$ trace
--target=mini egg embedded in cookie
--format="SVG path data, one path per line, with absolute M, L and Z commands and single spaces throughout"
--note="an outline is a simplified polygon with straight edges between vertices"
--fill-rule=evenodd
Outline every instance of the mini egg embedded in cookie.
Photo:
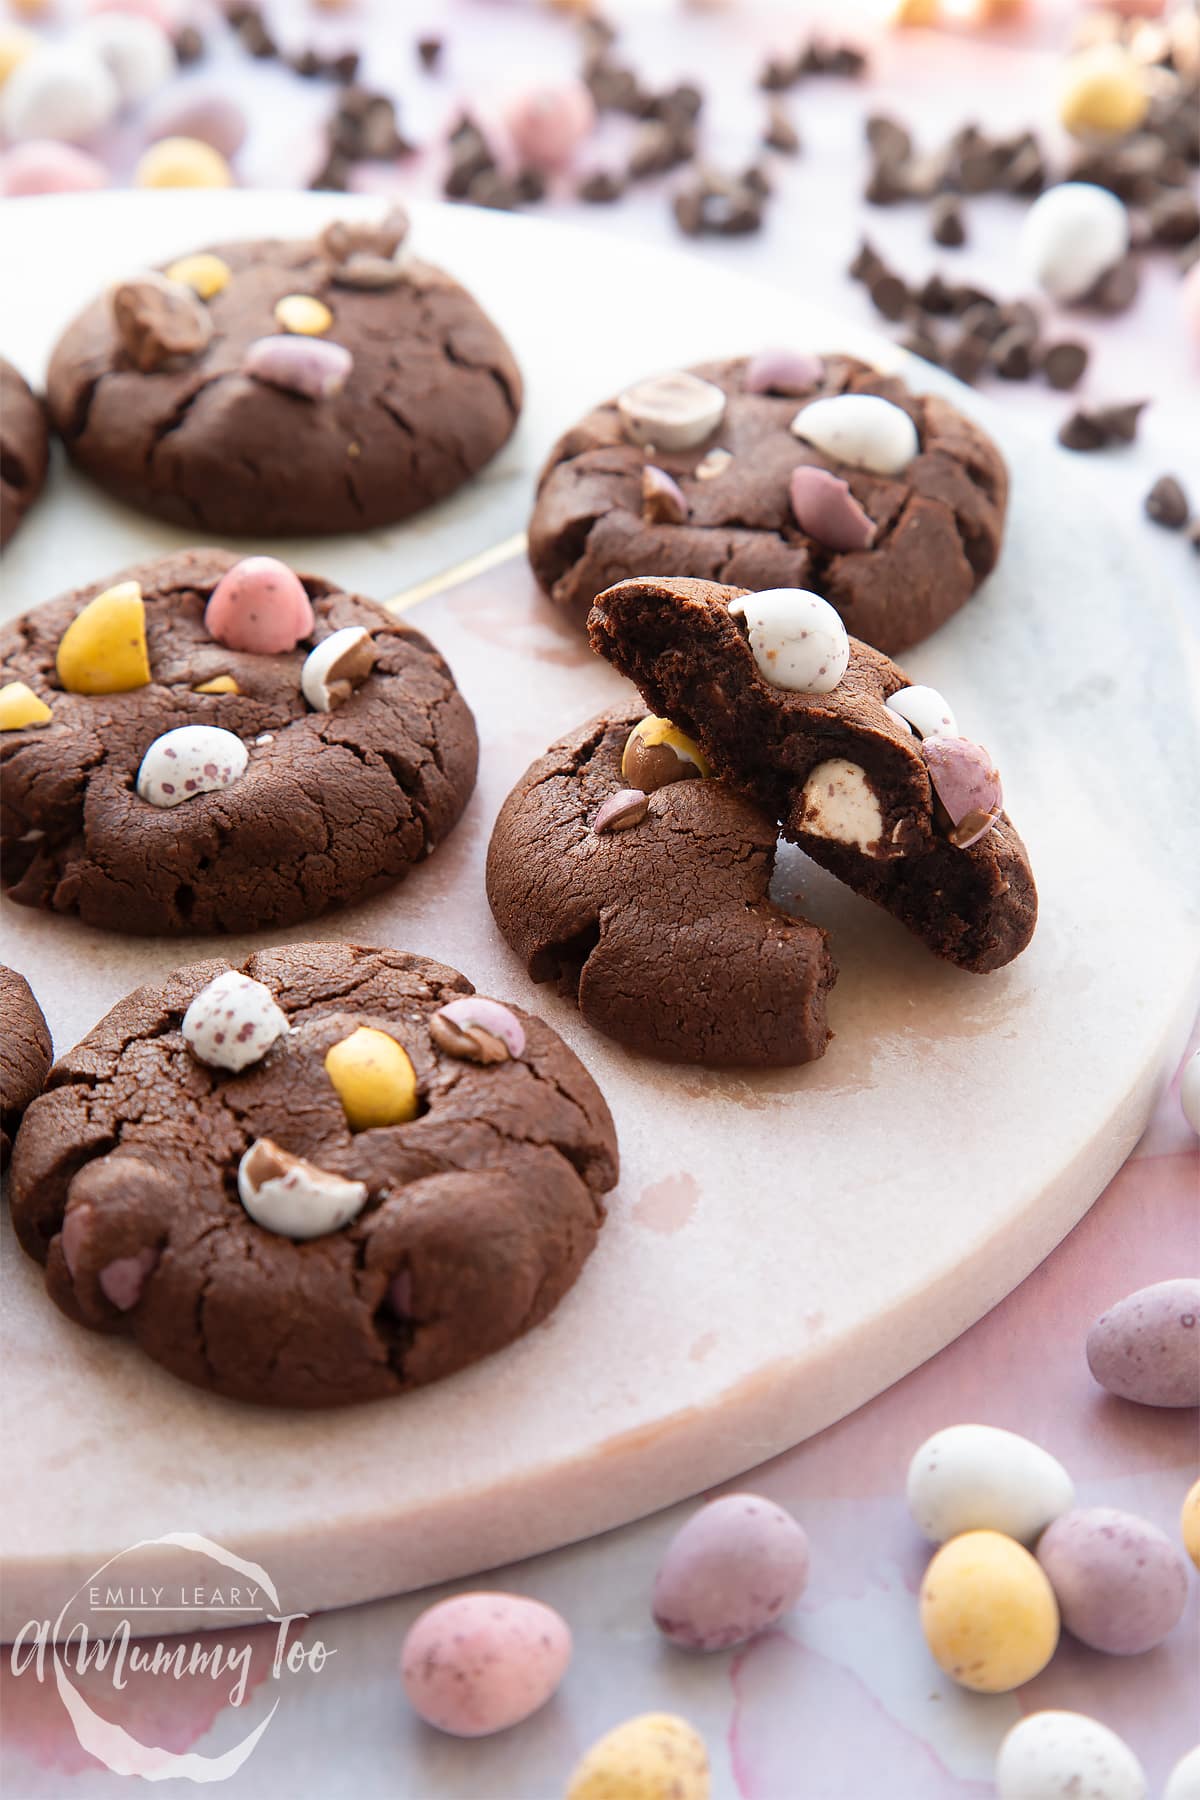
M 145 630 L 145 608 L 141 589 L 137 581 L 125 581 L 102 592 L 85 605 L 64 632 L 56 652 L 56 669 L 59 681 L 68 692 L 93 695 L 126 692 L 146 686 L 151 678 Z
M 416 1073 L 407 1052 L 392 1036 L 375 1028 L 361 1027 L 331 1047 L 324 1059 L 324 1067 L 342 1103 L 350 1129 L 355 1132 L 407 1123 L 417 1116 L 419 1105 Z

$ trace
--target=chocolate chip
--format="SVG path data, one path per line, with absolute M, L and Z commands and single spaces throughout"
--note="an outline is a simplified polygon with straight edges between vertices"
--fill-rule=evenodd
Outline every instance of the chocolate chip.
M 1041 151 L 1035 142 L 1022 148 L 999 170 L 998 185 L 1017 196 L 1032 198 L 1040 194 L 1046 185 L 1046 167 Z
M 667 172 L 691 160 L 695 153 L 695 134 L 689 127 L 682 130 L 658 120 L 651 120 L 639 126 L 627 167 L 629 176 L 636 180 Z
M 926 281 L 918 291 L 916 297 L 919 305 L 923 311 L 936 316 L 949 315 L 955 311 L 954 291 L 936 271 Z
M 848 273 L 852 279 L 868 282 L 885 271 L 885 263 L 865 237 L 861 242 L 855 257 L 849 266 Z
M 1188 528 L 1188 538 L 1193 550 L 1200 552 L 1200 519 L 1195 519 Z
M 612 60 L 603 52 L 589 58 L 584 69 L 584 80 L 598 109 L 628 112 L 640 117 L 647 99 L 633 70 Z
M 694 83 L 684 82 L 649 98 L 646 116 L 677 128 L 693 125 L 702 111 L 704 98 L 702 91 Z
M 200 31 L 195 26 L 185 25 L 176 34 L 173 41 L 173 48 L 177 63 L 181 66 L 189 66 L 204 57 L 206 47 L 205 40 Z
M 899 340 L 902 347 L 910 353 L 936 366 L 942 361 L 941 349 L 935 336 L 923 326 L 918 326 Z
M 310 47 L 288 58 L 288 65 L 296 74 L 305 79 L 313 79 L 325 75 L 325 65 L 323 59 Z
M 346 192 L 348 187 L 351 164 L 349 158 L 339 151 L 331 150 L 325 162 L 309 182 L 310 191 L 323 191 Z
M 1035 339 L 1029 332 L 1017 324 L 1005 330 L 994 342 L 991 348 L 990 359 L 996 374 L 1006 380 L 1027 380 L 1033 371 L 1033 351 Z
M 1129 443 L 1135 439 L 1140 414 L 1148 402 L 1139 401 L 1089 409 L 1079 409 L 1067 419 L 1058 434 L 1059 442 L 1069 449 L 1084 451 L 1096 450 L 1117 443 Z
M 1149 401 L 1141 401 L 1108 406 L 1096 410 L 1093 416 L 1110 441 L 1131 442 L 1136 438 L 1140 416 Z
M 758 86 L 766 91 L 777 92 L 784 91 L 792 87 L 798 79 L 801 71 L 799 64 L 795 58 L 790 59 L 778 56 L 770 56 L 762 67 L 758 79 Z
M 901 278 L 889 272 L 885 272 L 875 277 L 869 285 L 869 294 L 873 305 L 883 317 L 896 321 L 904 317 L 909 308 L 911 297 L 907 286 Z
M 1164 475 L 1156 480 L 1143 502 L 1145 513 L 1152 521 L 1169 530 L 1180 530 L 1187 524 L 1190 514 L 1190 505 L 1186 494 L 1180 482 L 1174 476 Z
M 336 80 L 344 83 L 353 82 L 357 76 L 360 64 L 360 54 L 354 51 L 346 51 L 328 61 L 326 66 L 329 74 Z
M 782 102 L 774 100 L 769 104 L 767 123 L 763 133 L 763 144 L 781 153 L 792 155 L 798 153 L 801 147 L 801 139 Z
M 1200 208 L 1190 192 L 1172 190 L 1161 195 L 1151 207 L 1148 221 L 1150 234 L 1155 243 L 1171 246 L 1185 245 L 1200 236 Z
M 440 62 L 444 48 L 444 40 L 438 35 L 426 35 L 416 39 L 416 52 L 422 67 L 428 71 L 434 71 Z
M 1090 414 L 1080 411 L 1070 415 L 1058 430 L 1058 443 L 1072 451 L 1089 452 L 1103 448 L 1108 439 Z
M 975 300 L 959 313 L 961 328 L 964 334 L 977 336 L 990 344 L 1002 335 L 1006 327 L 999 308 L 993 300 L 986 298 Z
M 987 362 L 989 347 L 987 339 L 968 332 L 961 332 L 945 353 L 944 364 L 957 378 L 969 384 L 976 380 Z
M 473 120 L 464 115 L 458 122 L 451 133 L 449 142 L 451 163 L 443 184 L 443 193 L 450 198 L 465 198 L 473 178 L 495 168 L 495 161 L 487 141 Z
M 872 205 L 885 206 L 908 200 L 911 196 L 903 167 L 878 159 L 873 166 L 863 192 L 864 199 Z
M 497 168 L 489 167 L 479 171 L 472 176 L 465 191 L 465 198 L 472 203 L 491 210 L 513 211 L 521 204 L 521 194 L 516 183 Z
M 931 235 L 934 241 L 945 247 L 960 247 L 965 244 L 967 234 L 960 204 L 954 196 L 947 194 L 935 199 L 931 213 Z
M 762 198 L 769 197 L 773 190 L 773 184 L 767 171 L 761 163 L 753 163 L 744 170 L 740 179 L 742 185 L 752 193 Z
M 1063 340 L 1047 347 L 1041 358 L 1041 369 L 1051 388 L 1065 390 L 1074 387 L 1083 376 L 1089 362 L 1089 349 L 1084 343 L 1071 340 Z
M 626 191 L 626 184 L 623 178 L 611 171 L 596 170 L 582 178 L 576 187 L 576 198 L 590 204 L 608 204 L 619 200 Z
M 239 40 L 243 48 L 253 57 L 260 59 L 274 58 L 278 53 L 277 43 L 257 9 L 245 8 L 236 29 Z
M 877 161 L 901 166 L 908 162 L 913 152 L 913 141 L 910 133 L 904 125 L 889 115 L 876 113 L 868 116 L 865 126 L 866 140 Z
M 1117 313 L 1127 310 L 1136 298 L 1139 285 L 1139 274 L 1137 265 L 1133 257 L 1126 257 L 1103 275 L 1085 297 L 1085 302 L 1107 313 Z

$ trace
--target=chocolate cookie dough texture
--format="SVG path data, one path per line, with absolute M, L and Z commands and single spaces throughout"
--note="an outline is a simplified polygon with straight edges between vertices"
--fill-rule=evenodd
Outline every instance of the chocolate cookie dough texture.
M 963 605 L 997 562 L 1005 518 L 1008 476 L 999 451 L 981 431 L 942 398 L 911 393 L 903 382 L 854 359 L 777 350 L 646 379 L 595 410 L 560 439 L 543 470 L 529 532 L 529 554 L 538 581 L 552 600 L 583 620 L 597 593 L 620 579 L 650 576 L 704 578 L 754 589 L 803 588 L 823 596 L 837 609 L 848 631 L 886 652 L 897 652 L 925 638 Z
M 429 641 L 370 602 L 268 557 L 236 558 L 225 550 L 197 549 L 162 557 L 43 605 L 0 631 L 0 874 L 13 899 L 114 930 L 151 935 L 249 930 L 294 923 L 380 890 L 434 851 L 456 823 L 473 789 L 478 755 L 474 722 L 448 668 Z
M 262 241 L 215 246 L 130 278 L 98 298 L 68 327 L 53 353 L 48 378 L 48 404 L 72 460 L 103 488 L 132 505 L 189 528 L 248 535 L 360 531 L 408 517 L 455 491 L 497 453 L 514 428 L 522 400 L 521 376 L 505 341 L 472 297 L 448 275 L 411 254 L 404 213 L 395 210 L 378 223 L 337 222 L 311 242 Z
M 1037 895 L 1026 851 L 1003 806 L 1000 778 L 987 751 L 961 735 L 946 699 L 927 687 L 914 686 L 891 660 L 847 634 L 834 609 L 814 594 L 788 588 L 756 593 L 708 582 L 646 579 L 621 582 L 598 596 L 588 627 L 593 647 L 636 683 L 648 704 L 692 738 L 716 773 L 755 801 L 814 861 L 897 917 L 940 957 L 978 974 L 1001 968 L 1027 947 L 1036 923 Z
M 49 461 L 48 425 L 43 405 L 20 373 L 4 359 L 0 357 L 0 545 L 7 544 L 44 487 Z
M 670 1061 L 718 1066 L 787 1066 L 821 1056 L 827 1042 L 826 1003 L 836 972 L 822 930 L 777 908 L 768 898 L 778 836 L 773 819 L 725 782 L 712 779 L 708 759 L 670 721 L 627 710 L 602 715 L 559 741 L 526 772 L 500 811 L 489 847 L 486 890 L 499 927 L 535 982 L 552 981 L 577 1003 L 585 1022 L 634 1050 Z
M 51 1063 L 52 1051 L 50 1034 L 42 1011 L 26 979 L 16 971 L 0 964 L 0 1169 L 8 1165 L 13 1137 L 27 1106 L 41 1091 Z
M 542 1020 L 477 994 L 457 971 L 402 951 L 320 943 L 260 951 L 240 967 L 208 960 L 131 994 L 51 1070 L 47 1091 L 29 1108 L 14 1151 L 10 1202 L 22 1247 L 44 1266 L 48 1294 L 71 1320 L 95 1330 L 126 1334 L 175 1376 L 234 1399 L 268 1405 L 318 1407 L 393 1395 L 446 1375 L 502 1347 L 546 1317 L 579 1275 L 605 1217 L 602 1196 L 617 1180 L 617 1146 L 607 1104 L 581 1063 Z

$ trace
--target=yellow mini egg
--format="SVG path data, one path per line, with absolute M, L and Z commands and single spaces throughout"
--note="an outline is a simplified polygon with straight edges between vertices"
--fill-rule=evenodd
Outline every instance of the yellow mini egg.
M 233 185 L 233 176 L 228 162 L 215 148 L 199 139 L 183 137 L 167 137 L 151 145 L 141 156 L 134 171 L 134 184 L 141 188 L 223 188 Z
M 567 1788 L 565 1800 L 710 1800 L 709 1762 L 705 1744 L 697 1732 L 682 1718 L 667 1714 L 647 1714 L 633 1718 L 606 1734 L 587 1752 L 574 1771 Z
M 24 682 L 14 681 L 0 687 L 0 731 L 4 731 L 43 726 L 50 721 L 52 715 L 50 707 Z
M 963 1686 L 981 1693 L 1005 1693 L 1031 1680 L 1046 1666 L 1055 1650 L 1059 1634 L 1059 1610 L 1049 1581 L 1033 1556 L 1017 1542 L 993 1530 L 973 1530 L 952 1539 L 941 1548 L 928 1566 L 920 1591 L 920 1620 L 929 1649 L 940 1668 Z
M 1148 92 L 1142 69 L 1122 46 L 1112 43 L 1095 45 L 1068 59 L 1059 98 L 1059 119 L 1067 131 L 1076 136 L 1096 134 L 1124 135 L 1140 126 L 1148 108 Z
M 323 335 L 333 323 L 333 315 L 329 308 L 317 298 L 302 294 L 291 294 L 283 297 L 275 304 L 274 318 L 281 330 L 295 335 L 316 336 Z
M 96 695 L 128 691 L 148 685 L 151 677 L 145 631 L 145 608 L 139 583 L 128 580 L 108 589 L 89 602 L 74 619 L 59 642 L 56 658 L 57 677 L 67 692 Z
M 34 33 L 19 25 L 0 22 L 0 86 L 4 83 L 17 67 L 40 45 L 41 41 Z
M 1196 1567 L 1200 1570 L 1200 1480 L 1198 1480 L 1189 1491 L 1185 1499 L 1181 1516 L 1181 1533 L 1185 1550 Z
M 649 715 L 637 724 L 630 733 L 623 751 L 621 769 L 623 779 L 632 787 L 648 794 L 679 779 L 711 777 L 712 768 L 696 743 L 668 719 Z
M 360 1027 L 327 1051 L 324 1066 L 341 1100 L 351 1129 L 357 1131 L 402 1124 L 416 1117 L 418 1106 L 417 1081 L 412 1062 L 403 1047 L 388 1034 L 370 1027 Z
M 201 299 L 208 300 L 223 290 L 229 283 L 232 273 L 228 265 L 219 257 L 211 253 L 196 253 L 179 259 L 171 264 L 165 272 L 168 279 L 189 287 Z
M 220 695 L 239 694 L 240 690 L 236 681 L 231 675 L 223 674 L 196 685 L 193 689 L 195 693 L 210 695 Z

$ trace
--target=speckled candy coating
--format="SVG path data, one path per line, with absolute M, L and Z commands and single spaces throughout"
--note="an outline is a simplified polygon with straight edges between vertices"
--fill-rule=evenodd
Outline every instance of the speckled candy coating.
M 1074 1505 L 1074 1488 L 1068 1473 L 1054 1457 L 1027 1438 L 992 1426 L 969 1423 L 948 1427 L 930 1436 L 913 1455 L 907 1478 L 907 1499 L 914 1522 L 929 1540 L 942 1543 L 965 1531 L 982 1529 L 999 1532 L 1020 1542 L 1032 1544 L 1047 1525 Z
M 803 589 L 775 589 L 742 596 L 730 603 L 729 612 L 745 621 L 751 649 L 761 674 L 772 685 L 792 692 L 829 693 L 838 685 L 850 662 L 849 638 L 837 612 L 824 598 Z
M 189 1004 L 182 1021 L 182 1035 L 198 1059 L 208 1065 L 238 1072 L 263 1058 L 274 1042 L 289 1030 L 288 1021 L 265 984 L 232 969 L 211 981 Z
M 1113 1395 L 1148 1406 L 1189 1407 L 1200 1405 L 1200 1278 L 1190 1277 L 1161 1282 L 1134 1292 L 1099 1316 L 1088 1334 L 1086 1349 L 1088 1364 L 1095 1379 Z
M 248 752 L 242 740 L 223 728 L 206 725 L 191 725 L 173 729 L 155 739 L 147 749 L 137 773 L 136 790 L 140 798 L 159 808 L 173 808 L 203 794 L 223 790 L 242 778 L 248 765 Z
M 758 1495 L 740 1492 L 712 1501 L 693 1515 L 674 1537 L 660 1565 L 654 1587 L 652 1609 L 656 1627 L 675 1644 L 695 1651 L 717 1651 L 748 1640 L 775 1622 L 803 1591 L 809 1572 L 809 1544 L 803 1529 L 785 1509 Z
M 949 841 L 960 849 L 967 849 L 992 829 L 1003 811 L 1003 794 L 999 775 L 989 753 L 981 746 L 962 736 L 933 735 L 923 740 L 922 749 L 934 789 L 951 822 Z
M 1032 1555 L 1014 1540 L 992 1530 L 971 1530 L 953 1538 L 936 1553 L 927 1570 L 920 1591 L 921 1626 L 930 1650 L 939 1667 L 955 1681 L 977 1693 L 1003 1693 L 1026 1684 L 1044 1669 L 1056 1649 L 1059 1632 L 1058 1609 L 1049 1580 Z
M 474 1738 L 501 1731 L 525 1719 L 547 1702 L 561 1681 L 571 1657 L 571 1634 L 565 1621 L 550 1608 L 537 1601 L 513 1594 L 483 1592 L 462 1594 L 436 1604 L 420 1615 L 405 1637 L 401 1655 L 401 1676 L 408 1700 L 424 1720 L 451 1735 Z
M 1115 1655 L 1134 1655 L 1153 1648 L 1172 1631 L 1182 1615 L 1187 1595 L 1187 1572 L 1182 1556 L 1170 1539 L 1150 1522 L 1107 1506 L 1074 1509 L 1055 1520 L 1040 1538 L 1036 1557 L 1054 1588 L 1064 1628 L 1091 1648 Z
M 564 1800 L 708 1800 L 711 1792 L 709 1761 L 706 1748 L 698 1733 L 683 1719 L 669 1714 L 643 1714 L 619 1725 L 594 1744 L 574 1770 Z
M 204 624 L 211 637 L 230 648 L 261 654 L 279 654 L 290 651 L 313 631 L 314 617 L 311 603 L 300 579 L 286 564 L 268 556 L 254 556 L 238 562 L 220 578 L 205 608 Z

